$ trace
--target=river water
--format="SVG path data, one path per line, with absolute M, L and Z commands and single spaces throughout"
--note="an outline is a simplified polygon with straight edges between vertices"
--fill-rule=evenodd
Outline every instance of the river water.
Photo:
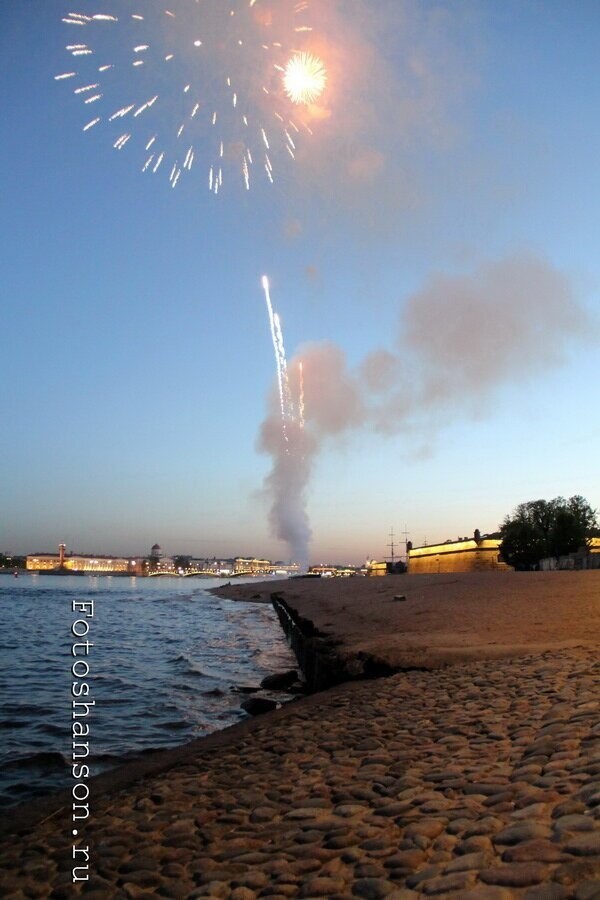
M 89 664 L 89 676 L 78 680 L 89 683 L 90 695 L 83 699 L 95 701 L 90 718 L 90 751 L 92 775 L 151 750 L 179 745 L 245 718 L 235 686 L 257 684 L 268 673 L 297 666 L 285 639 L 270 605 L 226 601 L 207 593 L 207 589 L 223 582 L 202 579 L 94 577 L 26 575 L 0 577 L 0 805 L 10 804 L 70 785 L 72 746 L 72 643 L 88 640 L 87 654 L 80 647 L 77 655 Z M 70 630 L 75 621 L 86 616 L 72 611 L 72 601 L 95 601 L 88 635 L 75 639 Z

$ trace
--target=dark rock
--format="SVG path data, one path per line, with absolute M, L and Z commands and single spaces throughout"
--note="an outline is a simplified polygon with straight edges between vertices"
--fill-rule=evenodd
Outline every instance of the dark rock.
M 396 887 L 392 882 L 382 878 L 363 878 L 356 881 L 353 887 L 353 894 L 366 900 L 380 900 L 395 891 Z
M 576 813 L 564 815 L 554 819 L 553 826 L 554 830 L 558 832 L 577 832 L 590 831 L 594 830 L 594 820 L 587 816 Z
M 323 876 L 318 876 L 308 880 L 302 887 L 300 893 L 300 897 L 306 898 L 319 897 L 330 897 L 344 888 L 344 881 L 340 879 Z
M 561 884 L 568 885 L 575 885 L 593 879 L 600 879 L 600 857 L 593 857 L 585 859 L 563 864 L 554 871 L 552 876 L 554 880 Z
M 406 886 L 411 889 L 415 889 L 419 890 L 418 886 L 421 882 L 438 877 L 442 874 L 442 866 L 430 866 L 421 870 L 406 878 Z
M 498 832 L 492 839 L 495 845 L 513 845 L 530 840 L 548 838 L 551 833 L 548 827 L 532 821 L 525 821 L 511 825 Z
M 298 679 L 298 674 L 296 670 L 291 670 L 284 672 L 276 673 L 269 675 L 262 679 L 260 688 L 272 690 L 284 690 L 294 684 Z
M 592 881 L 587 881 L 580 885 L 575 892 L 575 900 L 596 900 L 600 895 L 600 880 L 594 880 Z
M 249 697 L 240 704 L 241 708 L 245 710 L 250 715 L 259 715 L 277 708 L 277 702 L 268 698 L 256 697 Z
M 405 870 L 409 874 L 415 871 L 426 859 L 426 854 L 422 850 L 416 849 L 401 851 L 397 852 L 392 856 L 388 857 L 384 862 L 385 867 L 394 869 L 399 868 Z
M 286 688 L 286 693 L 293 695 L 304 695 L 308 693 L 307 687 L 305 683 L 298 680 Z
M 571 895 L 570 890 L 563 885 L 555 884 L 547 884 L 532 888 L 524 893 L 524 900 L 563 900 Z
M 428 880 L 419 885 L 419 891 L 428 895 L 448 894 L 449 893 L 460 892 L 473 883 L 474 877 L 472 873 L 466 872 L 457 872 Z
M 544 865 L 535 862 L 515 863 L 484 869 L 479 872 L 479 876 L 482 881 L 488 884 L 512 887 L 525 887 L 547 881 L 548 871 Z
M 445 875 L 455 872 L 463 872 L 483 868 L 487 866 L 489 862 L 489 855 L 483 852 L 466 854 L 457 857 L 447 864 L 444 871 Z
M 595 856 L 600 855 L 600 832 L 596 832 L 579 836 L 573 838 L 566 844 L 565 848 L 567 852 L 577 856 Z
M 509 848 L 502 853 L 502 860 L 505 862 L 528 862 L 532 861 L 549 863 L 562 861 L 565 856 L 559 845 L 543 839 L 536 839 L 521 843 Z

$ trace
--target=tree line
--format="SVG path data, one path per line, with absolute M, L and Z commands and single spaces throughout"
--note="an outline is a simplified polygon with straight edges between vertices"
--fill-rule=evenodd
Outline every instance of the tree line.
M 0 569 L 4 569 L 25 568 L 26 564 L 26 557 L 22 556 L 11 556 L 4 554 L 0 554 Z
M 570 554 L 588 546 L 591 538 L 600 535 L 598 528 L 597 511 L 592 508 L 586 499 L 578 494 L 567 499 L 558 496 L 552 500 L 536 500 L 519 504 L 513 512 L 505 518 L 500 528 L 502 540 L 500 551 L 505 562 L 520 571 L 537 569 L 541 560 L 550 557 L 556 558 Z

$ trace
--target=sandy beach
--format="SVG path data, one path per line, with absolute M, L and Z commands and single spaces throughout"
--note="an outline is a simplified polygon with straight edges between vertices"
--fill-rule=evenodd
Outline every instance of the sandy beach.
M 72 884 L 72 824 L 66 797 L 10 817 L 0 849 L 4 897 L 177 898 L 210 896 L 238 900 L 326 897 L 411 899 L 421 896 L 591 900 L 600 896 L 600 572 L 397 577 L 340 581 L 301 580 L 230 586 L 228 596 L 267 600 L 275 593 L 314 631 L 330 653 L 338 653 L 351 668 L 373 657 L 402 670 L 386 678 L 350 681 L 191 745 L 142 767 L 130 766 L 94 785 L 91 817 L 76 840 L 90 848 L 89 881 Z
M 214 591 L 220 595 L 237 599 L 270 601 L 274 594 L 281 597 L 304 619 L 311 621 L 318 632 L 333 643 L 339 656 L 346 659 L 367 653 L 393 668 L 421 667 L 427 668 L 474 659 L 508 655 L 512 656 L 558 648 L 596 648 L 600 646 L 600 571 L 543 573 L 489 572 L 444 575 L 403 575 L 380 578 L 322 579 L 295 579 L 278 582 L 236 584 Z

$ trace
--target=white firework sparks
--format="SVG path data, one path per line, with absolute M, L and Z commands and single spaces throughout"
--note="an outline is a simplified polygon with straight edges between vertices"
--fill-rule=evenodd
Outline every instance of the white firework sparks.
M 288 426 L 292 423 L 298 423 L 300 427 L 304 428 L 304 394 L 302 364 L 299 369 L 299 397 L 297 405 L 294 400 L 291 389 L 281 323 L 279 316 L 273 309 L 270 293 L 270 286 L 268 276 L 263 276 L 262 285 L 265 296 L 276 365 L 281 415 L 282 433 L 284 440 L 288 443 Z
M 65 26 L 78 26 L 76 43 L 71 28 L 65 48 L 73 65 L 53 78 L 70 86 L 86 107 L 94 104 L 95 117 L 82 122 L 82 131 L 109 129 L 111 145 L 118 150 L 139 145 L 141 171 L 156 172 L 163 160 L 173 188 L 192 172 L 192 162 L 203 172 L 210 191 L 217 194 L 231 174 L 248 190 L 259 175 L 272 184 L 285 160 L 295 159 L 301 133 L 311 134 L 309 103 L 313 103 L 326 84 L 324 64 L 310 53 L 309 3 L 303 0 L 204 0 L 173 0 L 168 8 L 147 4 L 133 12 L 129 0 L 112 0 L 109 7 L 107 0 L 80 0 L 83 10 L 64 14 Z M 298 76 L 299 60 L 309 64 L 312 83 L 307 87 Z M 112 130 L 113 123 L 125 118 L 130 123 L 128 132 Z M 154 142 L 152 157 L 146 152 Z M 254 167 L 253 159 L 265 161 Z

